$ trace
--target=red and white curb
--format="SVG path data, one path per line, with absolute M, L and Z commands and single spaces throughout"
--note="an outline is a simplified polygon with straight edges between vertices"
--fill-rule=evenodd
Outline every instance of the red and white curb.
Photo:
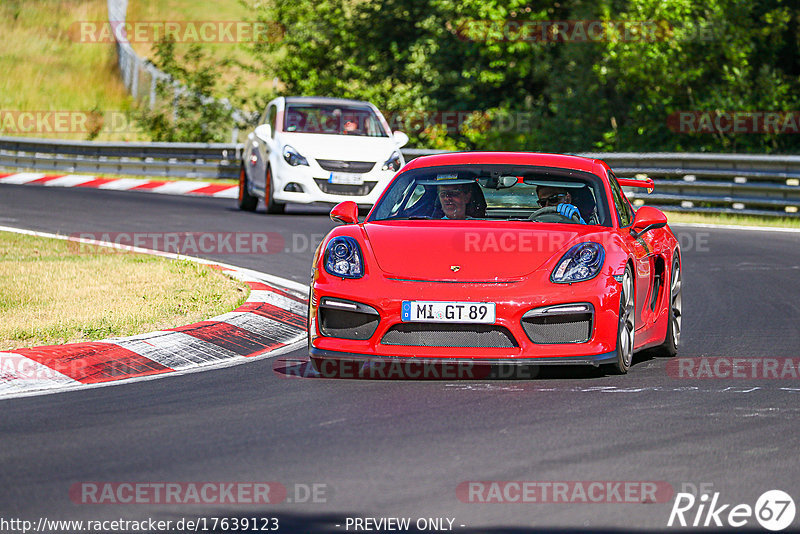
M 106 178 L 98 176 L 87 175 L 28 173 L 15 173 L 13 174 L 0 174 L 0 184 L 31 185 L 41 185 L 51 187 L 77 187 L 110 190 L 139 191 L 175 195 L 193 195 L 223 198 L 238 198 L 238 185 L 213 183 L 194 180 L 158 180 L 130 178 Z
M 57 392 L 72 389 L 110 385 L 235 365 L 266 357 L 273 357 L 295 350 L 305 343 L 306 331 L 307 288 L 296 282 L 260 272 L 192 257 L 106 243 L 92 242 L 96 244 L 179 259 L 187 259 L 210 265 L 232 277 L 243 281 L 252 289 L 246 303 L 233 311 L 195 324 L 132 336 L 107 339 L 101 341 L 17 349 L 0 353 L 0 399 Z M 53 238 L 72 239 L 65 236 L 1 227 L 1 230 Z

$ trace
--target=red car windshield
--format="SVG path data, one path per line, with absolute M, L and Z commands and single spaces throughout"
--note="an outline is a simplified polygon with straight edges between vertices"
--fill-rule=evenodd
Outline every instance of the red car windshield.
M 594 225 L 611 226 L 611 221 L 601 178 L 593 174 L 574 170 L 512 165 L 459 165 L 415 169 L 400 174 L 390 185 L 370 216 L 370 221 L 393 220 L 438 219 L 551 222 L 568 224 L 581 222 Z M 581 217 L 570 218 L 559 213 L 559 204 L 570 204 L 576 207 Z
M 283 129 L 287 132 L 361 136 L 376 137 L 388 137 L 389 133 L 384 128 L 380 120 L 373 110 L 367 107 L 352 107 L 332 105 L 300 104 L 287 105 Z

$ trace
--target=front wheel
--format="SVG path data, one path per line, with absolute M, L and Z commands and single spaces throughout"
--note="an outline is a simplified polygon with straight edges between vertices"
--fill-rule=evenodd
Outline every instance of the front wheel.
M 281 214 L 285 212 L 285 204 L 275 201 L 273 197 L 274 195 L 274 183 L 271 167 L 268 165 L 266 172 L 265 204 L 267 213 L 272 214 Z
M 633 357 L 635 332 L 635 301 L 633 276 L 630 268 L 628 265 L 623 276 L 620 303 L 616 353 L 617 357 L 617 361 L 613 364 L 613 370 L 618 374 L 623 374 L 627 373 L 631 366 Z
M 244 163 L 240 167 L 239 180 L 238 203 L 239 209 L 245 211 L 255 211 L 259 199 L 249 193 L 247 185 L 248 183 Z

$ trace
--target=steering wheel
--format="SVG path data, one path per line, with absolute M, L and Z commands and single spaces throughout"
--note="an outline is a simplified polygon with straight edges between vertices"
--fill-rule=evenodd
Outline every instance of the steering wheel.
M 557 206 L 546 206 L 535 211 L 527 218 L 531 221 L 542 222 L 573 223 L 580 224 L 580 214 L 576 211 L 572 218 L 567 217 L 557 212 Z

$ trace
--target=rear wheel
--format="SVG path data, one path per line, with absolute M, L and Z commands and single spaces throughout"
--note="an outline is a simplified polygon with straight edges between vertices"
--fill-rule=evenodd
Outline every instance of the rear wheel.
M 635 301 L 633 276 L 630 268 L 628 265 L 623 276 L 620 303 L 616 354 L 617 352 L 617 360 L 612 366 L 614 371 L 619 374 L 623 374 L 627 373 L 632 363 L 634 347 L 635 327 Z
M 273 198 L 274 187 L 273 178 L 271 167 L 268 166 L 266 172 L 266 182 L 265 201 L 267 213 L 274 214 L 280 214 L 285 212 L 285 203 L 276 202 Z
M 682 278 L 679 258 L 676 254 L 673 260 L 670 282 L 670 291 L 668 321 L 668 327 L 664 342 L 653 350 L 659 356 L 672 357 L 676 355 L 680 340 L 682 321 Z
M 240 165 L 239 181 L 238 206 L 240 210 L 253 212 L 256 208 L 259 199 L 248 192 L 247 183 L 248 185 L 244 164 Z

